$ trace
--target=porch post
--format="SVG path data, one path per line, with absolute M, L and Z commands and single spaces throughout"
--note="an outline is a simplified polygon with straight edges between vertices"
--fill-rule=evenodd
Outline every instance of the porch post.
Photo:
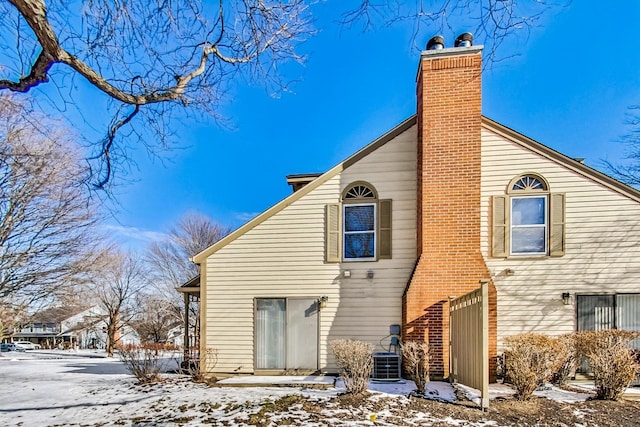
M 190 300 L 189 295 L 186 291 L 183 295 L 184 295 L 185 312 L 184 315 L 184 326 L 183 349 L 183 359 L 185 362 L 189 361 L 189 302 Z

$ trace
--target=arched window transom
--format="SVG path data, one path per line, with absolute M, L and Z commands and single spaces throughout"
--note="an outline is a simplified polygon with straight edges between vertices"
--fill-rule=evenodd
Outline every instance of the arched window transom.
M 375 199 L 376 195 L 372 189 L 365 185 L 354 185 L 348 189 L 344 195 L 344 199 L 350 200 L 357 199 Z
M 539 177 L 528 175 L 526 175 L 519 178 L 513 185 L 511 189 L 513 191 L 546 191 L 547 189 L 545 184 Z
M 507 193 L 532 193 L 549 192 L 549 186 L 546 180 L 540 175 L 532 173 L 526 173 L 515 177 L 511 180 L 507 188 Z

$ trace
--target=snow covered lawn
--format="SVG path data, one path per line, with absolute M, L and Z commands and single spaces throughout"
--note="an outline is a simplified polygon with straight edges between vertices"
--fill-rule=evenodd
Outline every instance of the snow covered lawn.
M 214 387 L 191 382 L 188 377 L 168 374 L 162 383 L 139 387 L 118 360 L 98 357 L 94 354 L 65 352 L 53 353 L 28 352 L 23 354 L 3 353 L 0 357 L 0 426 L 92 426 L 121 425 L 135 426 L 180 425 L 317 425 L 462 425 L 469 426 L 512 425 L 506 415 L 498 413 L 502 402 L 516 405 L 509 397 L 511 390 L 505 386 L 492 387 L 492 409 L 487 413 L 461 405 L 446 403 L 457 400 L 454 389 L 447 383 L 433 382 L 429 384 L 429 394 L 434 402 L 407 396 L 414 387 L 413 383 L 372 384 L 367 397 L 339 396 L 344 390 L 339 381 L 334 387 L 325 390 L 296 387 Z M 553 405 L 574 405 L 566 415 L 576 420 L 572 425 L 589 425 L 589 417 L 593 417 L 593 409 L 578 406 L 589 396 L 588 392 L 574 393 L 556 389 L 537 392 L 554 400 L 538 399 L 549 403 L 540 406 L 541 415 L 534 413 L 532 420 L 542 420 L 559 412 Z M 514 424 L 528 425 L 527 418 L 519 418 Z M 615 410 L 624 417 L 624 403 Z M 640 405 L 627 408 L 636 415 Z M 509 411 L 519 411 L 510 406 Z

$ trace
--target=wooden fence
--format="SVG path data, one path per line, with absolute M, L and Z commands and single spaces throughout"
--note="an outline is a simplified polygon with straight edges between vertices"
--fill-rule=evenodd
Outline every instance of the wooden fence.
M 484 410 L 489 407 L 488 387 L 489 381 L 489 338 L 488 315 L 489 308 L 488 281 L 480 280 L 481 288 L 460 297 L 450 300 L 450 350 L 449 377 L 451 381 L 460 383 L 480 391 L 481 395 L 481 405 Z

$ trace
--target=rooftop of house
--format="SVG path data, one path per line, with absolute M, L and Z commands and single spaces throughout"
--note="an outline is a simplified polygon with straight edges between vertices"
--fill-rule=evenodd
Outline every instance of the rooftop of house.
M 34 314 L 30 320 L 33 323 L 59 323 L 84 311 L 91 307 L 88 306 L 78 305 L 67 305 L 61 306 L 49 307 Z

